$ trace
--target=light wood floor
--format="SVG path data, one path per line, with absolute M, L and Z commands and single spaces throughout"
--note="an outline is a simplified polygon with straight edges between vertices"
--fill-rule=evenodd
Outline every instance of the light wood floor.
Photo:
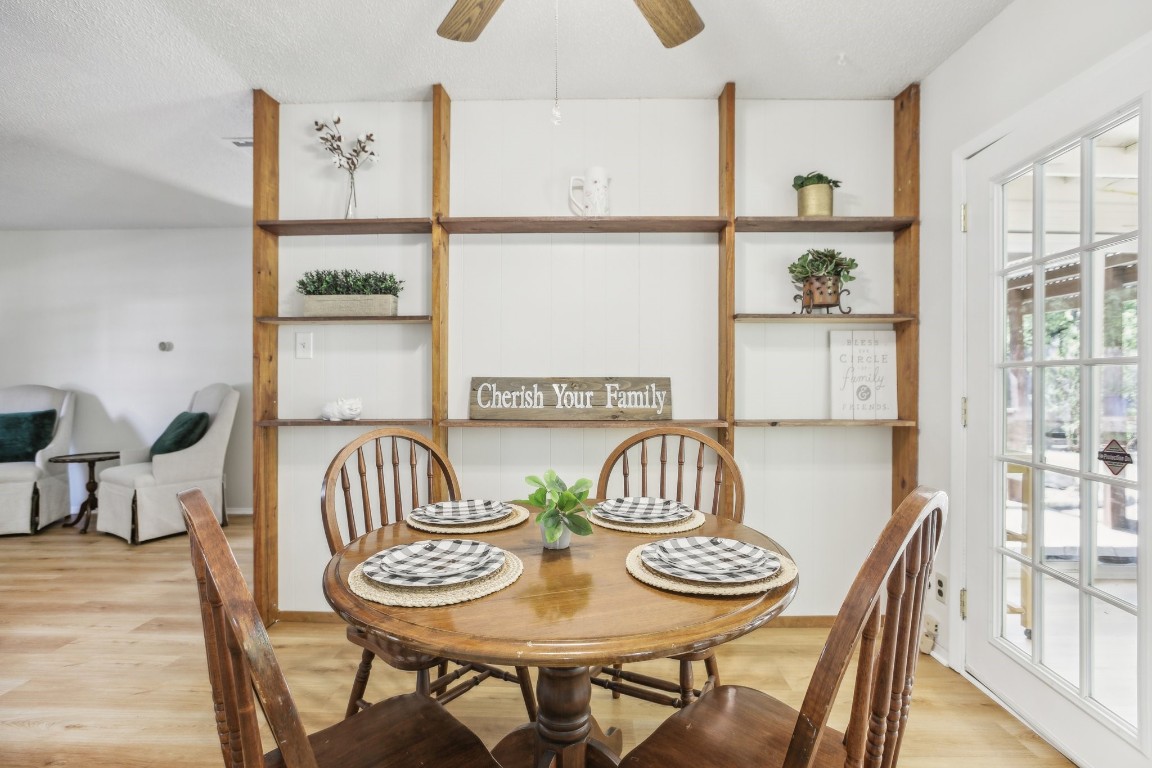
M 0 537 L 0 764 L 6 768 L 41 766 L 83 766 L 87 768 L 132 768 L 136 766 L 219 766 L 221 761 L 212 714 L 196 594 L 184 536 L 132 547 L 111 536 L 56 527 L 35 536 Z M 1072 765 L 1024 726 L 995 705 L 954 672 L 923 655 L 901 761 L 903 768 L 971 768 L 974 764 L 1038 768 Z M 339 719 L 359 654 L 344 638 L 342 624 L 280 623 L 270 633 L 309 731 Z M 794 705 L 799 703 L 826 631 L 820 629 L 768 628 L 720 648 L 721 668 L 726 680 L 765 689 Z M 490 745 L 524 718 L 516 686 L 490 681 L 448 706 Z M 627 749 L 651 731 L 671 710 L 633 699 L 612 700 L 606 690 L 593 690 L 593 710 L 601 724 L 621 726 Z M 227 529 L 241 566 L 251 570 L 251 526 L 241 517 Z M 390 693 L 409 690 L 410 677 L 383 667 L 374 674 L 373 689 Z M 634 666 L 671 676 L 675 672 L 663 661 Z

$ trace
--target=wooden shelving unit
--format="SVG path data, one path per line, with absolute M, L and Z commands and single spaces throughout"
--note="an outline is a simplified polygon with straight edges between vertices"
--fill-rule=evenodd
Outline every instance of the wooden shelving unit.
M 833 232 L 846 233 L 895 232 L 910 228 L 917 220 L 912 216 L 872 217 L 774 217 L 744 216 L 736 218 L 735 225 L 738 232 Z
M 396 426 L 409 428 L 414 427 L 432 427 L 432 419 L 380 419 L 360 418 L 355 420 L 339 421 L 332 421 L 320 419 L 275 419 L 256 421 L 254 426 L 268 428 L 291 427 L 339 427 L 343 426 L 358 427 L 369 426 L 373 427 Z
M 773 313 L 769 314 L 746 313 L 736 313 L 733 320 L 738 323 L 792 323 L 809 324 L 814 323 L 857 324 L 880 323 L 896 325 L 902 323 L 915 322 L 916 318 L 907 315 L 881 314 L 792 314 Z
M 253 319 L 258 323 L 276 325 L 325 324 L 337 324 L 341 325 L 356 324 L 427 324 L 432 321 L 432 315 L 398 315 L 394 316 L 304 316 L 257 317 Z
M 278 430 L 285 427 L 397 426 L 429 428 L 434 440 L 447 448 L 450 429 L 643 428 L 654 423 L 630 421 L 497 421 L 448 418 L 448 260 L 450 235 L 500 234 L 707 233 L 717 236 L 717 398 L 715 419 L 679 419 L 661 423 L 715 430 L 719 441 L 734 453 L 736 428 L 816 427 L 887 427 L 892 429 L 892 497 L 895 503 L 916 485 L 918 465 L 919 259 L 919 86 L 911 85 L 894 100 L 894 203 L 892 216 L 854 217 L 736 216 L 736 85 L 727 83 L 718 98 L 718 195 L 716 216 L 531 217 L 453 217 L 450 213 L 451 100 L 441 85 L 432 86 L 431 216 L 414 218 L 285 220 L 279 219 L 279 105 L 263 91 L 254 92 L 253 235 L 254 563 L 256 601 L 266 623 L 278 619 Z M 735 323 L 784 323 L 891 324 L 897 333 L 898 419 L 889 421 L 850 421 L 826 419 L 737 419 L 735 412 Z M 431 324 L 430 419 L 362 419 L 351 422 L 280 418 L 277 412 L 278 326 L 300 324 Z M 894 297 L 892 314 L 846 316 L 735 313 L 736 234 L 792 232 L 868 233 L 889 232 L 893 235 Z M 279 237 L 377 235 L 428 235 L 431 243 L 431 314 L 384 318 L 278 317 Z
M 851 420 L 829 419 L 738 419 L 735 423 L 735 427 L 761 427 L 765 428 L 786 427 L 915 427 L 917 422 L 909 420 Z
M 431 218 L 377 218 L 375 219 L 330 219 L 308 220 L 256 220 L 255 226 L 273 235 L 284 236 L 359 235 L 400 234 L 431 234 L 433 224 Z
M 724 229 L 728 222 L 725 217 L 711 216 L 689 217 L 685 216 L 667 217 L 610 216 L 606 217 L 442 217 L 440 223 L 448 234 L 526 234 L 611 233 L 716 233 Z
M 704 420 L 678 419 L 658 421 L 614 420 L 500 420 L 474 419 L 450 419 L 442 422 L 443 426 L 454 428 L 627 428 L 635 429 L 648 428 L 664 425 L 697 428 L 725 428 L 729 424 L 720 420 Z

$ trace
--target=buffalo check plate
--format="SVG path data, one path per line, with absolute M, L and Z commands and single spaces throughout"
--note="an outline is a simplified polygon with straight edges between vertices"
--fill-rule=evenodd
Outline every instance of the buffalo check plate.
M 768 554 L 767 550 L 752 544 L 724 538 L 697 536 L 667 539 L 656 543 L 654 550 L 662 559 L 672 565 L 701 573 L 728 573 L 755 567 L 763 563 Z
M 655 524 L 664 524 L 682 521 L 691 516 L 693 511 L 690 507 L 674 500 L 649 497 L 625 497 L 603 501 L 591 510 L 597 516 L 612 522 L 636 525 Z
M 437 586 L 465 583 L 494 573 L 504 564 L 504 551 L 484 542 L 465 539 L 441 539 L 417 542 L 384 550 L 365 560 L 363 570 L 365 576 L 380 583 L 396 586 Z
M 435 503 L 415 508 L 409 513 L 408 517 L 429 525 L 470 525 L 502 519 L 513 513 L 513 508 L 504 502 L 484 500 L 458 500 Z
M 781 567 L 779 559 L 767 550 L 733 540 L 704 537 L 686 537 L 655 542 L 644 547 L 640 552 L 641 561 L 650 570 L 660 574 L 684 580 L 702 583 L 729 584 L 739 584 L 762 580 L 773 576 Z M 744 559 L 738 566 L 732 567 L 737 562 L 738 552 L 744 552 L 746 547 L 749 551 L 748 556 L 752 559 Z

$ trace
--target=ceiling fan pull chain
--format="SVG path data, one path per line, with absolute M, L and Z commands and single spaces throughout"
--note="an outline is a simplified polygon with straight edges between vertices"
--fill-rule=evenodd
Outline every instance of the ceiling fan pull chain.
M 554 125 L 560 125 L 561 121 L 561 114 L 559 104 L 558 69 L 558 38 L 559 0 L 555 0 L 554 13 L 554 105 L 552 111 L 552 121 Z

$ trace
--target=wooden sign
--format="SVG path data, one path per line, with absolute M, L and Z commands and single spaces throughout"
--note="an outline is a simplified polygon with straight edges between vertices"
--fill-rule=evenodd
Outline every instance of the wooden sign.
M 668 420 L 672 418 L 672 397 L 669 377 L 643 378 L 597 377 L 473 377 L 471 384 L 469 415 L 471 419 L 510 420 L 612 420 L 629 421 Z
M 854 420 L 897 420 L 895 331 L 830 331 L 830 368 L 831 418 Z

